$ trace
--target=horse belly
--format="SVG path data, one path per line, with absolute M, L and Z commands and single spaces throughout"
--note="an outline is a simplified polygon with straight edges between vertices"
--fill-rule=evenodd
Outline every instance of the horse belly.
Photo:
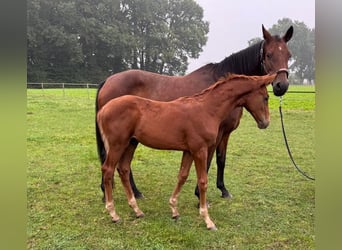
M 149 115 L 144 115 L 140 120 L 135 132 L 135 136 L 138 141 L 147 146 L 158 149 L 185 150 L 185 142 L 184 121 L 179 117 L 182 117 L 180 113 L 178 112 L 171 116 L 172 111 L 169 109 L 164 109 L 156 113 L 149 113 Z

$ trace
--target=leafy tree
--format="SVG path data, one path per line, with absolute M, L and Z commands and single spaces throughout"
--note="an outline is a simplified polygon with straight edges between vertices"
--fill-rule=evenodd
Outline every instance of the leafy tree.
M 68 18 L 74 14 L 72 3 L 60 1 L 36 0 L 28 1 L 28 79 L 32 81 L 52 81 L 55 79 L 77 79 L 76 73 L 74 67 L 82 62 L 82 53 L 81 46 L 77 38 L 76 34 L 70 33 L 65 24 Z
M 294 33 L 292 39 L 288 43 L 289 48 L 292 54 L 292 57 L 290 63 L 290 69 L 295 75 L 298 81 L 302 83 L 304 79 L 311 81 L 315 79 L 315 59 L 314 55 L 315 49 L 315 29 L 310 29 L 302 22 L 297 21 L 293 21 L 288 18 L 284 18 L 280 20 L 279 19 L 277 24 L 275 24 L 268 30 L 273 34 L 281 34 L 285 31 L 292 25 L 294 28 Z M 261 38 L 253 38 L 247 43 L 251 44 L 261 40 Z
M 203 15 L 203 11 L 201 7 L 192 0 L 172 0 L 168 1 L 162 0 L 154 0 L 156 1 L 144 0 L 139 1 L 133 0 L 124 0 L 122 3 L 122 11 L 130 26 L 130 30 L 133 43 L 136 45 L 132 47 L 132 56 L 130 62 L 132 68 L 137 68 L 162 73 L 166 73 L 171 75 L 178 74 L 184 74 L 188 65 L 187 61 L 188 57 L 197 58 L 207 40 L 206 34 L 209 30 L 207 22 L 202 21 Z
M 92 0 L 30 0 L 28 4 L 27 19 L 28 58 L 27 62 L 28 74 L 28 81 L 51 81 L 78 82 L 87 81 L 98 82 L 110 74 L 130 68 L 137 68 L 167 74 L 184 74 L 188 63 L 188 57 L 197 58 L 207 40 L 208 23 L 203 21 L 203 9 L 192 0 Z

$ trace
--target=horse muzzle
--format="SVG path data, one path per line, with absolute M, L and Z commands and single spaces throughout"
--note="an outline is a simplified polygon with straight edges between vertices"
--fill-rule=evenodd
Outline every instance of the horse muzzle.
M 274 81 L 272 82 L 273 92 L 275 96 L 281 96 L 285 94 L 288 89 L 289 84 L 288 79 L 289 72 L 287 68 L 280 68 L 276 73 L 277 75 Z
M 282 96 L 287 92 L 289 84 L 288 82 L 284 82 L 278 81 L 280 82 L 274 82 L 272 83 L 273 91 L 274 95 L 277 96 Z
M 266 129 L 268 126 L 270 122 L 268 121 L 270 120 L 262 120 L 264 121 L 259 121 L 257 124 L 259 129 Z

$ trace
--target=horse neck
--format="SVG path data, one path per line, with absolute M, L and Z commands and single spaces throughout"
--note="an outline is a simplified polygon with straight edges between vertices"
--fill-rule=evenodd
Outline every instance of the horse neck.
M 215 75 L 216 79 L 218 79 L 230 73 L 249 75 L 263 75 L 264 73 L 262 66 L 262 56 L 263 52 L 262 51 L 263 41 L 261 41 L 242 50 L 227 57 L 219 63 L 213 64 L 213 71 Z
M 231 80 L 223 82 L 214 86 L 206 91 L 203 92 L 202 101 L 203 99 L 204 106 L 208 111 L 213 113 L 222 122 L 228 115 L 231 111 L 238 107 L 241 107 L 245 105 L 245 96 L 255 90 L 262 85 L 257 81 L 233 79 Z

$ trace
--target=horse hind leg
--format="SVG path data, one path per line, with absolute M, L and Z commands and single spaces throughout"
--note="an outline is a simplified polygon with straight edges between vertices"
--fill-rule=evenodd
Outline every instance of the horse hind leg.
M 134 194 L 135 198 L 140 199 L 140 198 L 144 198 L 144 195 L 140 192 L 135 183 L 132 171 L 132 169 L 130 169 L 129 177 L 130 183 L 131 186 Z M 138 141 L 135 139 L 131 139 L 130 144 L 133 150 L 133 154 L 138 144 Z M 103 197 L 102 199 L 104 203 L 105 201 L 104 188 L 103 177 L 102 175 L 101 185 L 100 186 L 103 193 Z
M 107 157 L 103 165 L 102 166 L 102 171 L 104 187 L 105 205 L 106 210 L 108 211 L 111 217 L 113 222 L 117 223 L 120 219 L 115 210 L 113 195 L 112 196 L 113 182 L 115 169 L 117 162 L 112 156 L 114 156 L 111 154 L 106 156 Z
M 120 177 L 122 183 L 125 191 L 129 206 L 133 209 L 135 213 L 137 218 L 139 218 L 144 217 L 144 213 L 139 208 L 130 183 L 130 176 L 129 178 L 130 170 L 130 164 L 136 147 L 129 145 L 126 149 L 121 158 L 118 166 L 118 170 Z
M 173 191 L 171 196 L 169 200 L 169 204 L 172 211 L 172 218 L 176 220 L 179 218 L 179 214 L 177 206 L 177 202 L 180 191 L 186 180 L 189 174 L 190 169 L 193 159 L 190 153 L 185 151 L 183 153 L 182 160 L 178 176 L 178 182 L 174 190 Z

